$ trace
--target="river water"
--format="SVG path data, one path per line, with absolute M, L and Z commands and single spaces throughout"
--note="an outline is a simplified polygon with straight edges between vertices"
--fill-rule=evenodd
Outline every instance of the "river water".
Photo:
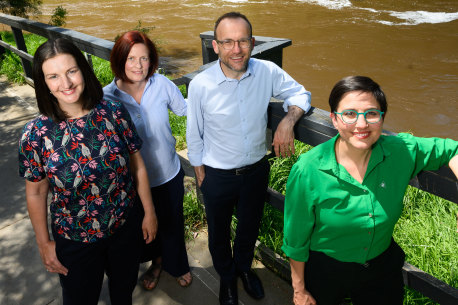
M 94 36 L 111 40 L 120 33 L 134 28 L 140 19 L 143 26 L 155 26 L 149 35 L 160 42 L 162 56 L 173 58 L 173 66 L 170 71 L 178 76 L 195 70 L 202 64 L 199 33 L 213 29 L 214 21 L 223 13 L 234 10 L 244 13 L 252 22 L 254 35 L 290 38 L 294 44 L 284 50 L 283 68 L 312 93 L 312 105 L 329 111 L 327 100 L 332 86 L 342 77 L 356 74 L 369 76 L 381 85 L 388 97 L 389 108 L 384 127 L 395 132 L 409 131 L 419 136 L 433 136 L 448 137 L 458 140 L 458 0 L 381 0 L 231 0 L 107 0 L 99 1 L 77 0 L 43 0 L 41 21 L 47 22 L 55 7 L 62 5 L 68 12 L 66 27 Z

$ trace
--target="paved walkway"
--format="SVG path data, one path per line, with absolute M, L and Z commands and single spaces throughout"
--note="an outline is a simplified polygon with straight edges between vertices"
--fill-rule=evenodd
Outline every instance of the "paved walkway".
M 47 273 L 41 262 L 30 221 L 26 210 L 24 180 L 18 177 L 17 170 L 17 143 L 21 130 L 25 123 L 37 114 L 33 88 L 29 86 L 12 86 L 4 79 L 0 78 L 0 186 L 2 191 L 0 201 L 0 305 L 34 305 L 61 304 L 60 288 L 58 275 Z M 208 305 L 218 304 L 219 279 L 212 265 L 207 246 L 207 238 L 206 231 L 201 231 L 196 238 L 187 244 L 189 260 L 194 278 L 192 285 L 187 288 L 180 288 L 174 278 L 163 271 L 157 288 L 149 292 L 145 291 L 138 285 L 134 292 L 134 305 L 172 305 L 176 304 L 193 305 L 203 304 Z M 287 284 L 258 262 L 254 267 L 264 284 L 266 296 L 263 300 L 257 301 L 250 298 L 244 291 L 239 280 L 239 304 L 254 305 L 258 304 L 275 305 L 291 304 L 292 288 Z M 110 304 L 105 283 L 100 300 L 99 305 Z M 140 274 L 146 270 L 148 266 L 144 263 L 141 267 Z

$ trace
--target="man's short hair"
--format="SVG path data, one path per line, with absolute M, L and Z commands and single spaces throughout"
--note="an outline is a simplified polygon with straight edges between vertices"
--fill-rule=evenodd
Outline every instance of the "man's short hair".
M 252 37 L 252 26 L 250 22 L 246 16 L 238 12 L 229 12 L 219 17 L 215 23 L 214 30 L 214 39 L 217 40 L 217 36 L 216 32 L 217 28 L 222 20 L 227 19 L 235 19 L 240 18 L 244 20 L 248 23 L 249 27 L 249 36 Z

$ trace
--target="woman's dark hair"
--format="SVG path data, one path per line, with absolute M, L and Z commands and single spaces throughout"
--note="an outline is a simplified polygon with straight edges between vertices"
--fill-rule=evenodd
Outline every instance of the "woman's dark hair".
M 67 54 L 72 56 L 75 60 L 82 74 L 84 82 L 84 88 L 81 99 L 83 109 L 90 110 L 94 108 L 97 103 L 103 98 L 103 90 L 91 67 L 82 53 L 73 43 L 68 40 L 61 38 L 56 39 L 51 39 L 41 45 L 36 51 L 33 61 L 33 77 L 37 102 L 40 113 L 53 119 L 58 122 L 65 120 L 68 116 L 67 113 L 60 108 L 57 100 L 50 91 L 46 83 L 42 67 L 45 61 L 62 54 Z
M 149 51 L 150 66 L 148 71 L 147 78 L 151 77 L 154 73 L 158 67 L 159 61 L 157 50 L 153 42 L 148 38 L 146 34 L 138 31 L 129 31 L 120 36 L 116 41 L 114 46 L 111 52 L 110 59 L 111 68 L 116 78 L 126 82 L 132 83 L 131 82 L 126 75 L 125 70 L 125 65 L 129 53 L 134 44 L 140 43 L 145 45 Z
M 372 94 L 379 104 L 380 107 L 385 117 L 387 110 L 387 103 L 386 98 L 384 93 L 378 84 L 368 77 L 362 76 L 348 76 L 336 83 L 332 90 L 330 94 L 329 100 L 329 104 L 331 109 L 331 114 L 337 110 L 339 102 L 342 100 L 344 94 L 348 92 L 355 91 L 360 91 Z
M 217 28 L 222 20 L 227 19 L 235 19 L 240 18 L 246 21 L 249 27 L 249 36 L 252 37 L 252 26 L 250 22 L 246 16 L 238 12 L 228 12 L 230 13 L 225 13 L 225 14 L 219 17 L 215 23 L 214 28 L 214 39 L 217 40 L 217 34 L 216 32 Z

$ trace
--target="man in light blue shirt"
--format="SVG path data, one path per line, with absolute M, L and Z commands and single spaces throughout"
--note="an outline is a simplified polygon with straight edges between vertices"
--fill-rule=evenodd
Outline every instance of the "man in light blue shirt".
M 268 180 L 269 164 L 265 158 L 266 152 L 265 134 L 267 123 L 267 109 L 271 96 L 284 101 L 284 108 L 288 113 L 278 126 L 273 142 L 274 149 L 277 155 L 286 156 L 294 152 L 294 137 L 293 128 L 298 119 L 310 108 L 310 93 L 274 63 L 250 58 L 254 43 L 251 24 L 243 14 L 231 12 L 223 15 L 215 22 L 215 39 L 212 46 L 220 58 L 216 64 L 196 76 L 190 84 L 188 95 L 187 132 L 188 157 L 195 170 L 197 183 L 203 193 L 208 225 L 209 239 L 209 247 L 215 268 L 221 278 L 219 298 L 221 304 L 238 304 L 237 289 L 237 276 L 241 277 L 245 289 L 249 295 L 256 299 L 264 298 L 263 288 L 259 279 L 251 269 L 254 248 L 263 211 L 265 195 Z M 238 222 L 232 251 L 230 240 L 230 224 L 235 206 Z

